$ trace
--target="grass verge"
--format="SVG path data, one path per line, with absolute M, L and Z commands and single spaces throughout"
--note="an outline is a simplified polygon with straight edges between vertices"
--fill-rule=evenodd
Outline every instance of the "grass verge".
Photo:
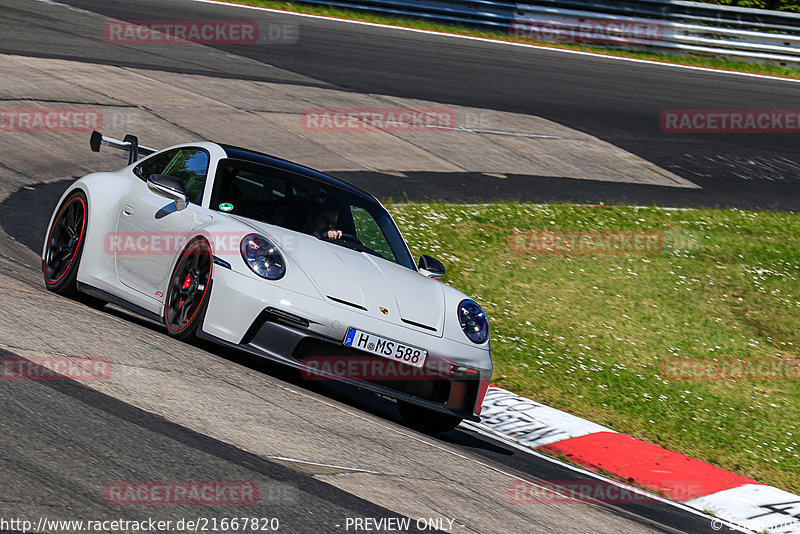
M 742 376 L 712 367 L 710 374 L 677 374 L 664 364 L 735 360 L 797 369 L 800 357 L 800 214 L 727 210 L 669 210 L 650 208 L 501 203 L 475 206 L 407 203 L 388 206 L 417 255 L 429 252 L 449 267 L 445 281 L 475 297 L 490 317 L 496 385 L 642 439 L 796 493 L 800 492 L 800 447 L 798 438 L 800 415 L 800 373 L 786 374 L 776 381 L 765 367 L 752 367 Z M 583 232 L 623 230 L 654 233 L 663 237 L 663 248 L 643 253 L 609 253 L 606 247 L 587 253 L 520 252 L 514 229 Z
M 800 69 L 773 65 L 757 64 L 703 56 L 667 54 L 653 52 L 626 50 L 595 45 L 588 45 L 561 43 L 557 44 L 544 42 L 522 40 L 505 34 L 478 30 L 462 26 L 428 22 L 410 18 L 388 16 L 369 13 L 365 11 L 307 5 L 299 3 L 274 0 L 218 0 L 223 2 L 255 6 L 294 12 L 349 19 L 461 35 L 471 36 L 510 42 L 521 42 L 554 48 L 582 51 L 621 57 L 650 60 L 668 63 L 792 78 L 800 78 Z

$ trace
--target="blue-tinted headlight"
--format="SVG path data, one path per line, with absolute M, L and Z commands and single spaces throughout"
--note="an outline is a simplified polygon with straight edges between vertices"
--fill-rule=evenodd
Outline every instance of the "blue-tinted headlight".
M 241 254 L 244 260 L 254 273 L 264 278 L 272 280 L 277 280 L 284 276 L 286 270 L 284 258 L 275 245 L 266 238 L 257 234 L 250 234 L 244 237 L 240 245 Z
M 477 344 L 484 344 L 488 338 L 489 332 L 488 321 L 484 312 L 478 304 L 471 300 L 462 300 L 458 306 L 458 316 L 461 327 L 467 337 L 473 342 Z

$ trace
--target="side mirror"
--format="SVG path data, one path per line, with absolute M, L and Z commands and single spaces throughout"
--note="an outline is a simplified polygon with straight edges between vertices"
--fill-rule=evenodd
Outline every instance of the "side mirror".
M 421 274 L 434 279 L 440 279 L 444 276 L 446 271 L 445 267 L 441 262 L 430 256 L 426 255 L 422 255 L 419 260 L 418 267 Z
M 148 188 L 155 193 L 171 200 L 175 201 L 177 211 L 183 210 L 187 205 L 187 201 L 184 181 L 174 176 L 159 174 L 153 174 L 147 180 Z

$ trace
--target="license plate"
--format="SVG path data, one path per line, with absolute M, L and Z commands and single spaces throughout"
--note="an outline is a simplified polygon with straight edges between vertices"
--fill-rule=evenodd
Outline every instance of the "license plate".
M 343 342 L 344 345 L 371 353 L 382 357 L 417 367 L 423 367 L 426 358 L 428 354 L 426 350 L 389 339 L 351 327 L 349 327 L 345 338 Z

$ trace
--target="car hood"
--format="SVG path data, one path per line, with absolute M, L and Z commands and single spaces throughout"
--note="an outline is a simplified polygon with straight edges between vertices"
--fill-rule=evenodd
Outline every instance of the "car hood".
M 259 232 L 272 239 L 287 259 L 287 267 L 300 269 L 330 302 L 351 309 L 358 309 L 380 319 L 420 330 L 441 337 L 443 333 L 445 306 L 444 285 L 417 272 L 390 261 L 345 247 L 321 240 L 315 237 L 268 224 L 242 219 Z

